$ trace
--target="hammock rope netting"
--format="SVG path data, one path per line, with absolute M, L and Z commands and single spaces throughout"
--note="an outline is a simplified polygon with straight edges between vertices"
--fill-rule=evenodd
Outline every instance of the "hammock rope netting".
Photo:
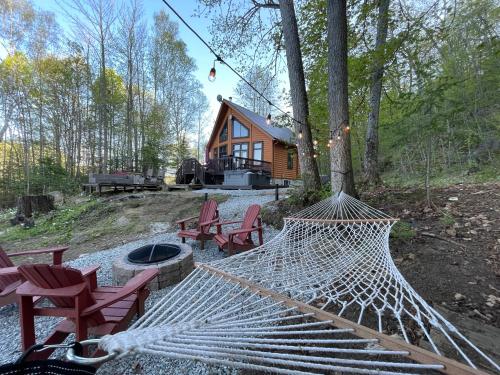
M 187 359 L 237 368 L 286 374 L 352 373 L 367 374 L 428 374 L 443 372 L 454 374 L 471 374 L 484 373 L 478 366 L 500 373 L 500 367 L 462 334 L 411 287 L 395 266 L 389 252 L 389 233 L 397 220 L 341 192 L 286 219 L 283 230 L 274 238 L 259 248 L 206 265 L 200 265 L 127 331 L 103 338 L 98 346 L 109 353 L 116 352 L 121 356 L 141 353 L 158 355 L 173 359 Z

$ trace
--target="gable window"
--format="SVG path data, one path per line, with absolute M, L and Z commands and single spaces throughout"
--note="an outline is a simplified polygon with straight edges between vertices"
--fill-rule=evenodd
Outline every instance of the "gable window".
M 227 120 L 221 130 L 219 137 L 219 141 L 222 142 L 223 142 L 227 141 L 228 137 L 228 127 Z
M 249 137 L 249 129 L 236 119 L 233 117 L 232 137 L 235 138 L 242 138 Z
M 233 144 L 233 156 L 236 157 L 244 158 L 248 158 L 248 143 L 240 143 L 238 144 Z
M 225 146 L 220 146 L 219 149 L 219 158 L 223 158 L 227 156 L 227 145 L 223 145 Z
M 294 155 L 294 151 L 292 150 L 288 150 L 287 159 L 287 168 L 288 170 L 292 170 L 293 168 Z

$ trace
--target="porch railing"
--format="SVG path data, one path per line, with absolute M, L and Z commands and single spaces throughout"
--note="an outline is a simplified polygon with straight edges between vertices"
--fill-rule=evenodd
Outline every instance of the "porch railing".
M 227 156 L 213 159 L 209 159 L 206 165 L 207 172 L 217 175 L 218 174 L 224 174 L 224 170 L 242 170 L 246 169 L 254 172 L 267 174 L 271 174 L 271 163 L 264 161 L 246 158 L 233 156 Z

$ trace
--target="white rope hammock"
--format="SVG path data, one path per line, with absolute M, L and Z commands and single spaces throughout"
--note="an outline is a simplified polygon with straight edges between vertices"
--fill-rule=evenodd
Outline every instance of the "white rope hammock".
M 341 192 L 286 219 L 284 228 L 274 239 L 256 249 L 207 265 L 201 265 L 141 318 L 127 331 L 103 338 L 99 345 L 104 350 L 125 355 L 136 353 L 157 354 L 168 358 L 198 360 L 207 363 L 286 374 L 313 374 L 334 372 L 368 374 L 430 374 L 437 371 L 453 374 L 476 374 L 484 372 L 475 370 L 478 363 L 500 372 L 500 367 L 473 344 L 439 313 L 424 301 L 402 276 L 392 261 L 389 250 L 389 234 L 395 219 Z M 461 362 L 443 357 L 455 353 Z M 435 353 L 413 345 L 420 342 Z

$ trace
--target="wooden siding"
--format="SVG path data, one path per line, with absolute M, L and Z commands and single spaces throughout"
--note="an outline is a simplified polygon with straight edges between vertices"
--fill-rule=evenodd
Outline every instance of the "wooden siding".
M 253 159 L 253 144 L 257 142 L 263 142 L 263 160 L 272 163 L 272 177 L 276 178 L 291 179 L 298 179 L 298 163 L 295 146 L 289 145 L 295 150 L 294 163 L 294 167 L 291 171 L 287 169 L 287 150 L 283 144 L 276 141 L 268 134 L 241 114 L 226 104 L 222 104 L 221 112 L 219 113 L 212 136 L 207 146 L 209 152 L 208 157 L 211 159 L 215 157 L 214 150 L 225 145 L 227 146 L 227 156 L 232 155 L 232 148 L 233 144 L 244 143 L 248 143 L 248 158 Z M 232 127 L 233 123 L 231 117 L 236 119 L 243 125 L 249 129 L 249 137 L 241 138 L 233 138 L 232 133 Z M 220 143 L 219 138 L 222 127 L 228 121 L 228 140 Z
M 288 170 L 288 163 L 287 165 L 288 155 L 288 151 L 290 148 L 290 146 L 286 147 L 284 144 L 274 142 L 274 158 L 272 166 L 272 174 L 274 178 L 285 179 L 296 179 L 299 177 L 298 158 L 297 152 L 295 147 L 292 147 L 293 151 L 293 168 Z

